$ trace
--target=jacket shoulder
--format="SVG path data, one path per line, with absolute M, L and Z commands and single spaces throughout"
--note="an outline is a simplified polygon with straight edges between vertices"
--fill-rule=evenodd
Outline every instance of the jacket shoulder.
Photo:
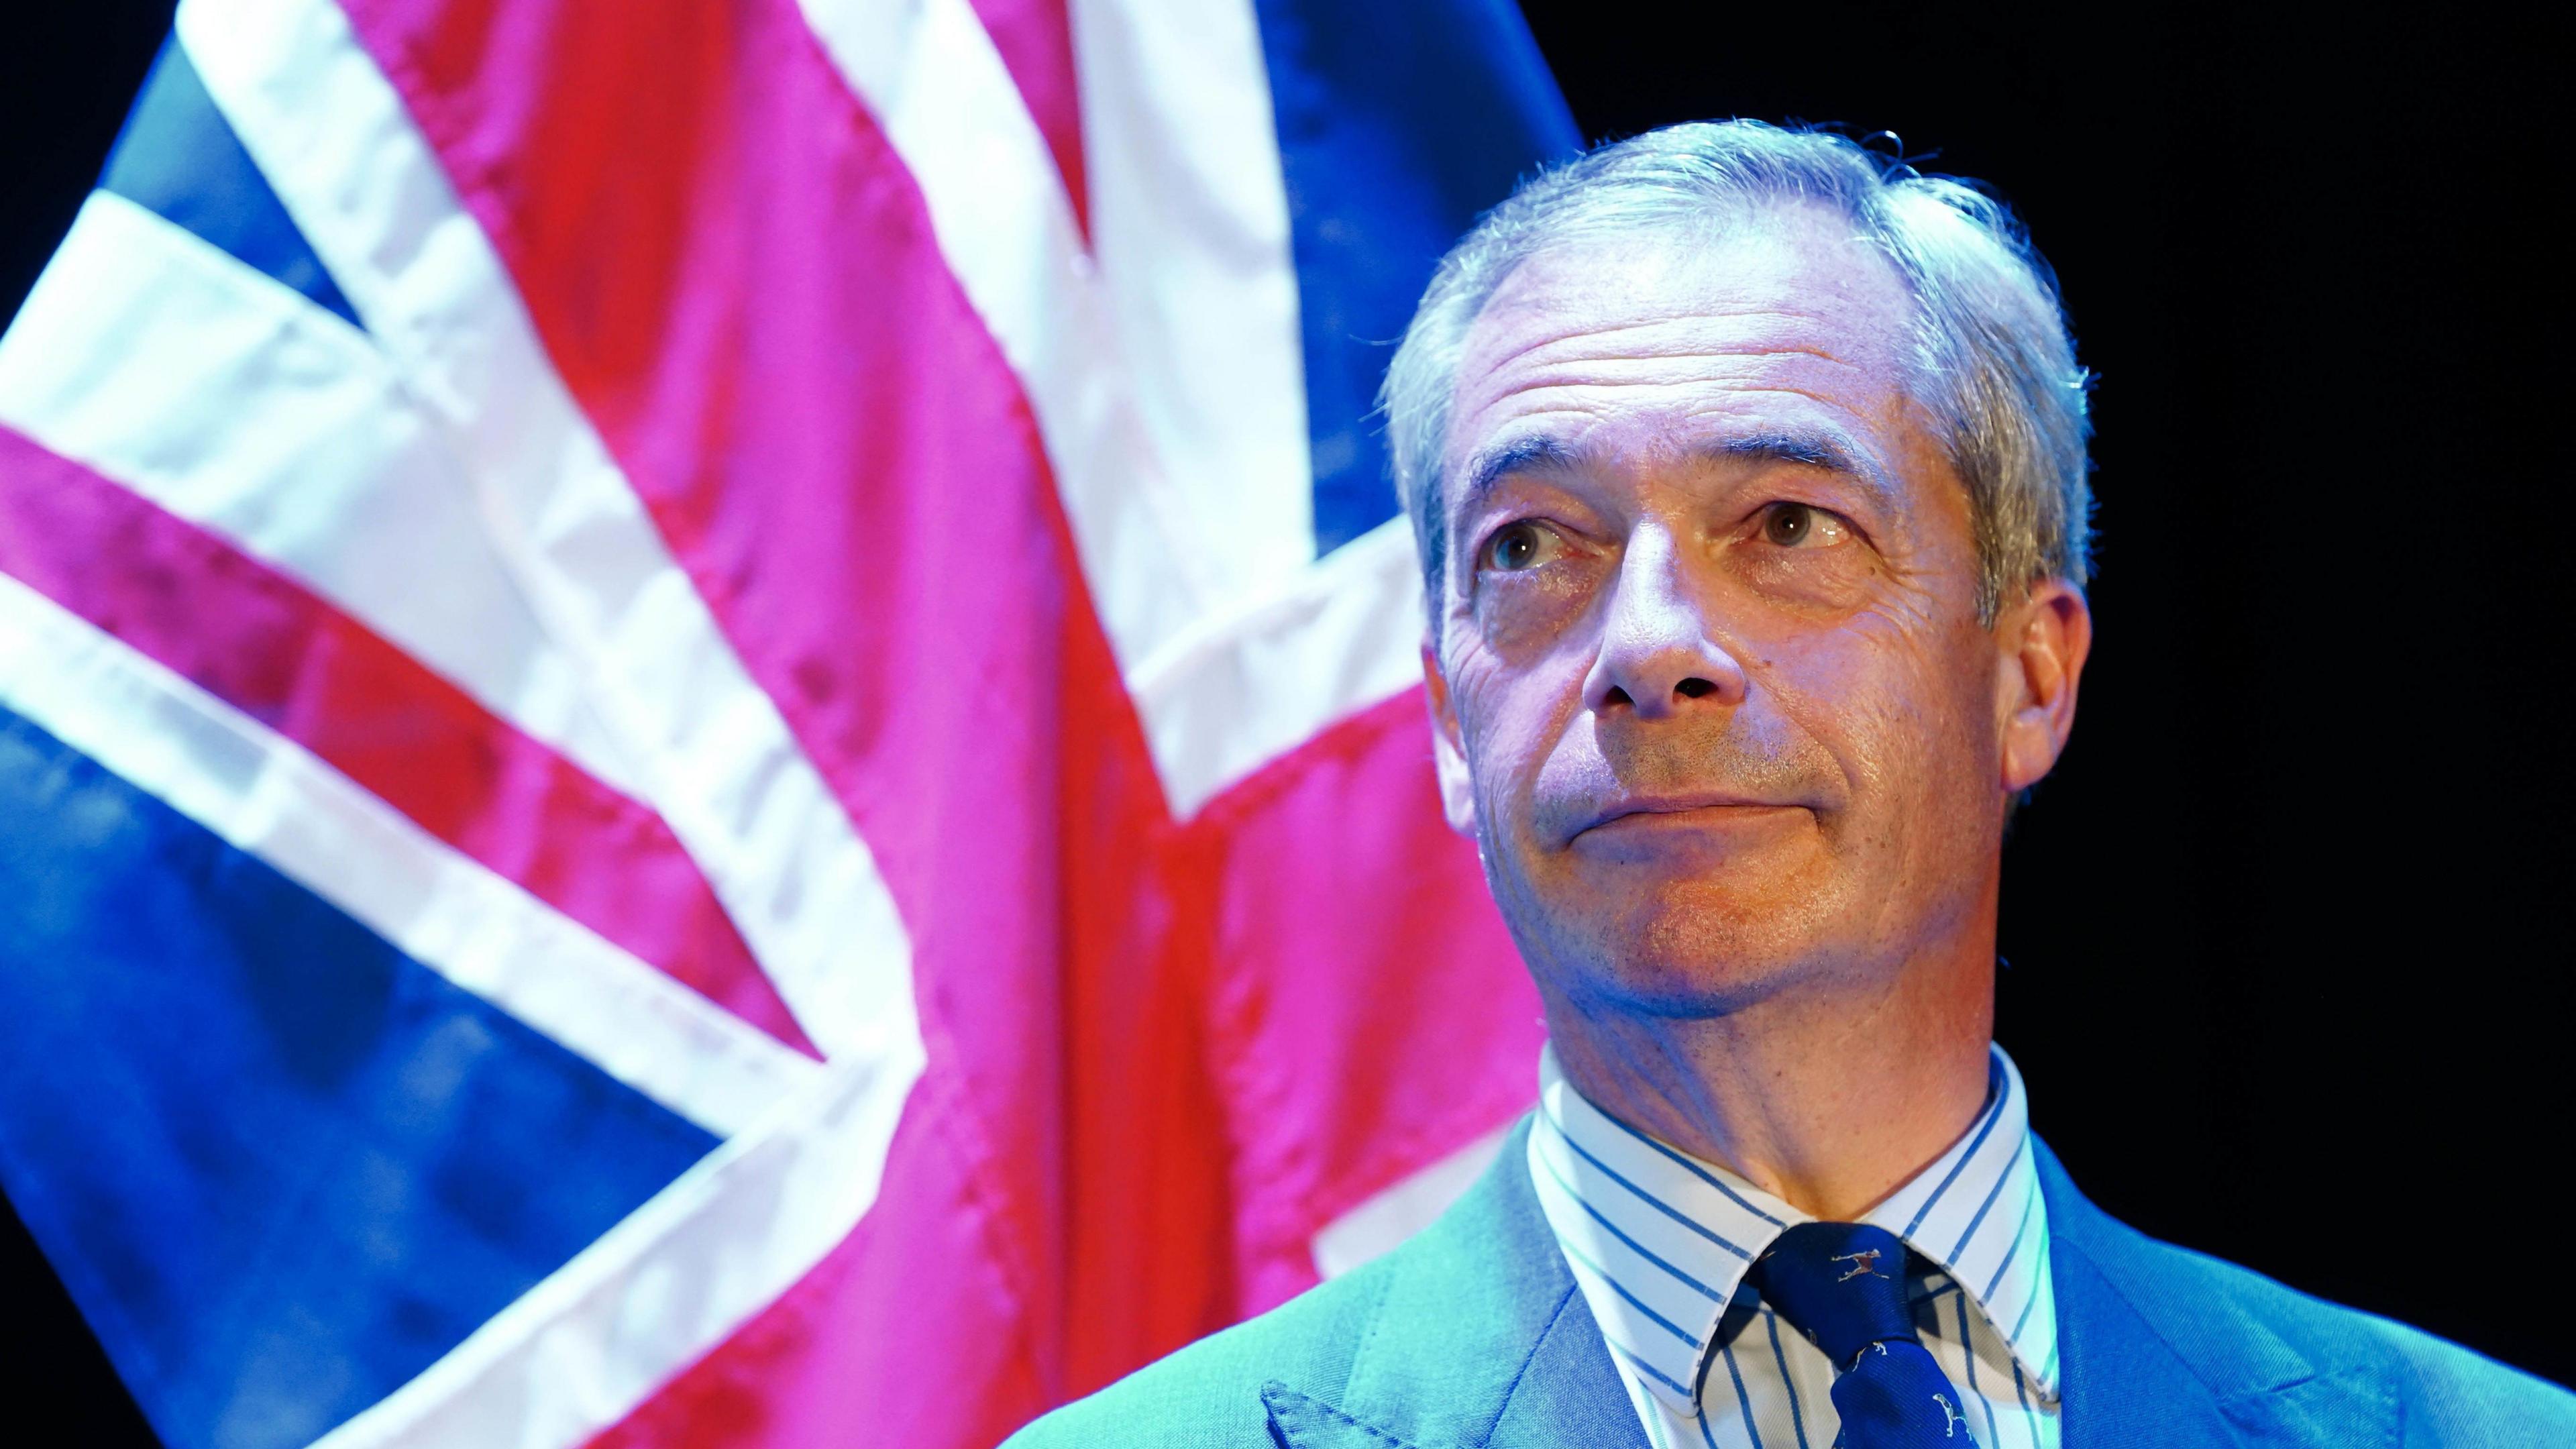
M 2323 1373 L 2340 1367 L 2378 1376 L 2401 1412 L 2407 1444 L 2576 1443 L 2576 1394 L 2452 1342 L 2394 1320 L 2314 1297 L 2255 1271 L 2160 1242 L 2152 1245 L 2177 1262 L 2177 1275 L 2294 1347 Z
M 2385 1347 L 2408 1409 L 2404 1442 L 2409 1445 L 2576 1444 L 2576 1393 L 2424 1332 L 2375 1316 L 2352 1313 Z
M 2291 1410 L 2303 1399 L 2318 1409 L 2337 1399 L 2357 1410 L 2365 1400 L 2392 1442 L 2410 1446 L 2576 1443 L 2576 1394 L 2423 1331 L 2296 1290 L 2251 1269 L 2157 1240 L 2103 1215 L 2089 1225 L 2077 1247 L 2171 1346 L 2207 1368 L 2203 1379 L 2224 1399 L 2231 1384 L 2257 1383 L 2265 1409 Z
M 1265 1313 L 1193 1343 L 1098 1392 L 1046 1414 L 1006 1442 L 1006 1449 L 1073 1449 L 1077 1446 L 1114 1445 L 1153 1449 L 1273 1449 L 1263 1387 L 1275 1381 L 1303 1390 L 1329 1390 L 1343 1382 L 1384 1290 L 1391 1260 L 1384 1257 L 1347 1275 L 1326 1282 Z

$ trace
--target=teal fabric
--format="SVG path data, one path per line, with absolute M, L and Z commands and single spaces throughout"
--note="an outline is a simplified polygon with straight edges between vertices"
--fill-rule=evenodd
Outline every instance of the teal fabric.
M 1017 1449 L 1118 1445 L 1146 1449 L 1521 1449 L 1525 1446 L 1644 1446 L 1645 1439 L 1590 1313 L 1562 1260 L 1527 1180 L 1524 1125 L 1508 1139 L 1496 1166 L 1438 1222 L 1396 1252 L 1045 1417 L 1009 1441 Z M 2080 1195 L 2053 1154 L 2035 1142 L 2049 1220 L 2063 1359 L 2063 1449 L 2128 1449 L 2132 1446 L 2576 1446 L 2576 1395 L 2395 1323 L 2311 1299 L 2241 1268 L 2149 1239 L 2104 1214 Z

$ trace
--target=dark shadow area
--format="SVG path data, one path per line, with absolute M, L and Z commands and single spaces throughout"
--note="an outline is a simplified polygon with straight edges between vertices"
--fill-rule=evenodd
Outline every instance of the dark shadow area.
M 22 1407 L 29 1420 L 55 1426 L 38 1437 L 44 1442 L 109 1449 L 152 1449 L 160 1443 L 9 1202 L 0 1197 L 0 1392 Z
M 90 189 L 138 86 L 169 28 L 172 0 L 91 0 L 77 6 L 30 6 L 11 16 L 11 41 L 0 49 L 0 327 L 14 314 Z M 52 1442 L 122 1449 L 159 1443 L 13 1210 L 0 1202 L 0 1368 L 0 1397 L 26 1406 Z M 0 849 L 6 849 L 5 824 L 0 824 Z
M 12 16 L 10 42 L 0 49 L 0 329 L 12 318 L 95 182 L 125 114 L 169 28 L 175 0 L 88 0 L 84 4 L 31 6 Z

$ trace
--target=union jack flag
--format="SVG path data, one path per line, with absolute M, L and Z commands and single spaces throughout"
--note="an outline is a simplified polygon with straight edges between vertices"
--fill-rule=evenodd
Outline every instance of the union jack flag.
M 0 1182 L 170 1446 L 974 1444 L 1388 1246 L 1446 1202 L 1532 1095 L 1537 1010 L 1466 845 L 1441 824 L 1419 694 L 1417 577 L 1367 413 L 1379 368 L 1440 248 L 1520 172 L 1576 142 L 1561 100 L 1506 0 L 187 0 L 99 185 L 0 347 Z

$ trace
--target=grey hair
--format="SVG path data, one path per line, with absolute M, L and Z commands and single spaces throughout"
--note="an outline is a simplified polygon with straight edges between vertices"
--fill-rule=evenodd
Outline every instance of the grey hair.
M 2044 578 L 2086 581 L 2090 530 L 2088 374 L 2077 362 L 2052 272 L 2004 204 L 1959 179 L 1926 175 L 1838 134 L 1738 120 L 1674 125 L 1602 147 L 1531 179 L 1482 219 L 1441 261 L 1390 366 L 1381 394 L 1395 486 L 1414 529 L 1435 627 L 1448 545 L 1440 476 L 1456 376 L 1467 334 L 1488 301 L 1519 265 L 1543 251 L 1585 241 L 1722 226 L 1763 209 L 1800 203 L 1834 208 L 1891 261 L 1914 298 L 1912 396 L 1932 418 L 1969 496 L 1979 567 L 1977 610 L 1983 623 Z

